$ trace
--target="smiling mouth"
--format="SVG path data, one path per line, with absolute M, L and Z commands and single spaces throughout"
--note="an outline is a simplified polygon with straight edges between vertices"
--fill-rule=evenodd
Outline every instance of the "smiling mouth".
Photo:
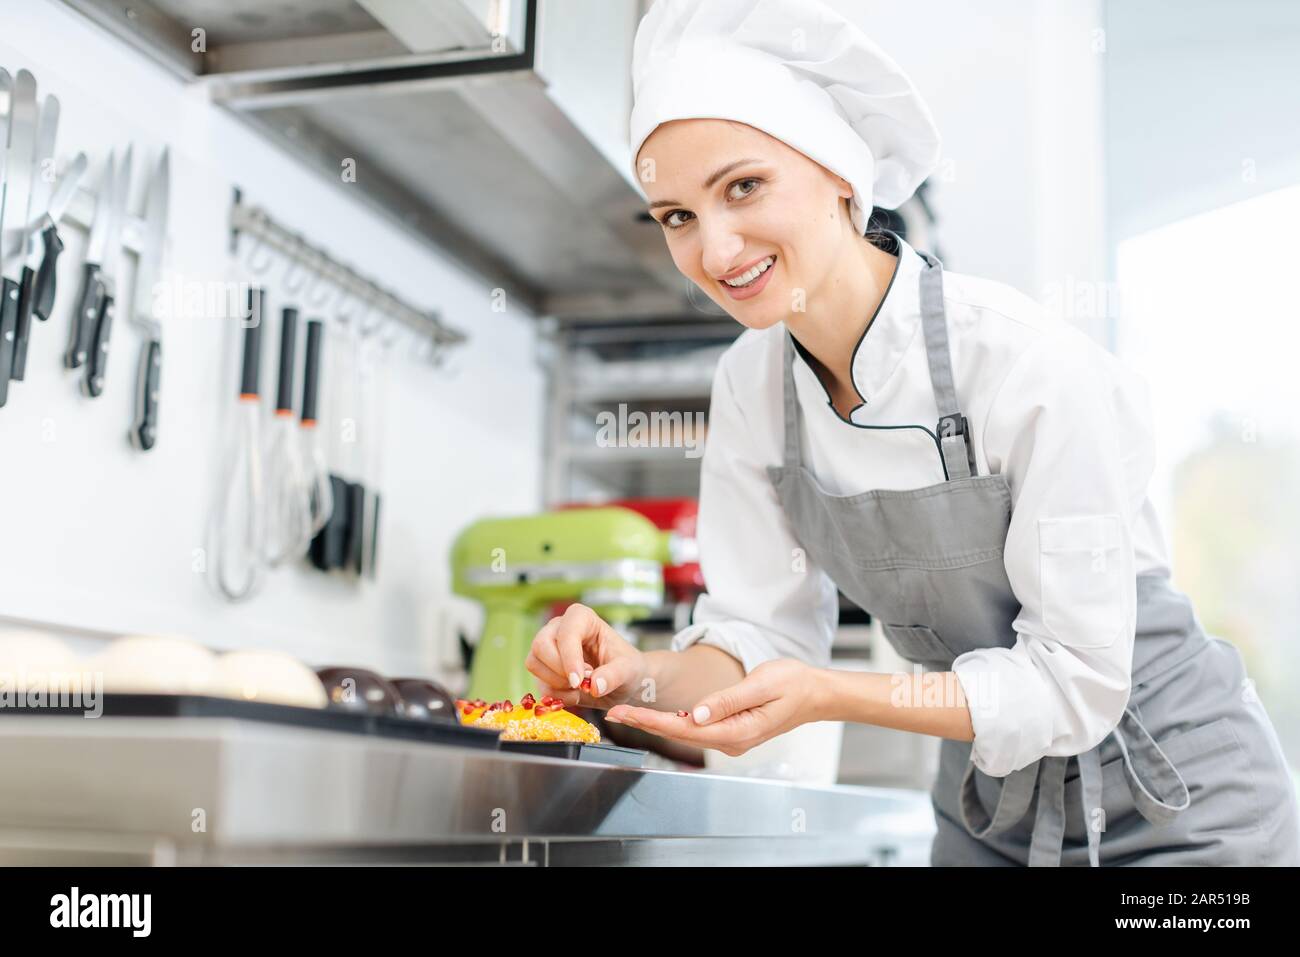
M 731 279 L 719 280 L 731 288 L 741 289 L 751 285 L 755 282 L 770 268 L 775 264 L 776 256 L 773 254 L 755 265 L 741 275 Z

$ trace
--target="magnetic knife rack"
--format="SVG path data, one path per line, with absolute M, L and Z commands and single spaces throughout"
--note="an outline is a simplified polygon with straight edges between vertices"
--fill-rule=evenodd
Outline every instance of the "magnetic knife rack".
M 467 334 L 445 324 L 437 312 L 420 309 L 363 275 L 276 221 L 261 208 L 245 203 L 236 188 L 231 206 L 229 226 L 232 252 L 242 234 L 260 242 L 297 266 L 340 290 L 370 304 L 373 309 L 396 320 L 427 340 L 432 346 L 431 359 L 437 363 L 446 349 L 465 343 Z M 62 219 L 86 230 L 90 228 L 94 216 L 95 193 L 84 186 L 79 186 Z M 137 257 L 144 243 L 144 222 L 138 215 L 126 213 L 121 239 L 124 250 Z

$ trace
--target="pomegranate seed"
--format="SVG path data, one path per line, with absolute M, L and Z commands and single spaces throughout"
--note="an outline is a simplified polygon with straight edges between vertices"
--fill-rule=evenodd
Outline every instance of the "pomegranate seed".
M 592 682 L 590 676 L 582 679 L 580 683 L 580 690 L 584 692 L 590 692 L 592 688 Z
M 676 711 L 676 716 L 683 717 L 688 717 L 688 712 L 683 710 Z
M 534 696 L 530 693 L 528 693 L 521 699 L 520 706 L 526 709 L 533 709 L 536 703 Z

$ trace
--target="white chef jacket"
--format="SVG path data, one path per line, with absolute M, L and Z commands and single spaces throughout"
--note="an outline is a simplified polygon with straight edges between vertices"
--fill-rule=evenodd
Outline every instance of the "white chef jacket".
M 1116 726 L 1129 699 L 1136 610 L 1136 573 L 1168 570 L 1166 544 L 1146 488 L 1154 465 L 1154 435 L 1146 382 L 1084 334 L 1004 284 L 944 271 L 944 296 L 956 393 L 972 430 L 978 473 L 1004 473 L 1014 502 L 1003 558 L 1011 588 L 1022 607 L 1014 622 L 1014 645 L 964 652 L 952 665 L 972 708 L 973 762 L 986 774 L 1001 777 L 1046 755 L 1069 756 L 1091 749 Z M 712 389 L 710 424 L 702 465 L 698 537 L 708 593 L 699 597 L 690 626 L 673 637 L 677 651 L 697 642 L 718 647 L 739 660 L 747 672 L 766 660 L 787 656 L 825 667 L 839 616 L 835 583 L 800 548 L 765 470 L 783 460 L 783 323 L 765 330 L 746 330 L 720 359 Z M 844 421 L 812 368 L 796 353 L 794 375 L 801 413 L 805 463 L 828 493 L 846 496 L 873 489 L 914 489 L 945 481 L 935 441 L 920 429 L 874 430 L 854 426 L 919 424 L 934 429 L 939 413 L 933 395 L 922 330 L 919 296 L 920 255 L 903 242 L 893 281 L 852 358 L 852 377 L 864 402 Z M 978 698 L 991 689 L 999 696 L 994 708 Z

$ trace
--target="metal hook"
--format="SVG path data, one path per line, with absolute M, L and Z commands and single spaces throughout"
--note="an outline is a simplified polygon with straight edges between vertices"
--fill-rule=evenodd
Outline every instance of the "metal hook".
M 387 358 L 400 335 L 400 330 L 395 323 L 388 323 L 384 332 L 380 337 L 380 344 L 381 354 Z
M 315 271 L 304 295 L 304 300 L 309 308 L 316 311 L 320 311 L 333 299 L 339 296 L 340 292 L 339 288 L 326 274 L 325 268 L 328 264 L 323 254 L 318 252 L 319 268 Z M 323 294 L 319 293 L 323 288 Z
M 286 293 L 292 296 L 297 296 L 302 290 L 310 274 L 305 264 L 307 258 L 308 248 L 304 239 L 300 236 L 293 236 L 293 252 L 286 254 L 289 264 L 282 282 Z
M 246 261 L 248 268 L 258 275 L 265 274 L 272 264 L 274 257 L 263 237 L 250 232 L 245 232 L 252 242 L 246 256 Z M 255 215 L 255 222 L 264 224 L 268 222 L 266 215 L 258 211 Z M 256 258 L 258 252 L 264 253 L 264 261 L 258 264 Z
M 365 305 L 365 310 L 361 312 L 357 322 L 358 333 L 364 339 L 369 339 L 378 327 L 383 324 L 384 318 L 378 307 L 380 300 L 380 291 L 376 288 L 370 288 L 364 297 L 359 297 L 359 301 Z

